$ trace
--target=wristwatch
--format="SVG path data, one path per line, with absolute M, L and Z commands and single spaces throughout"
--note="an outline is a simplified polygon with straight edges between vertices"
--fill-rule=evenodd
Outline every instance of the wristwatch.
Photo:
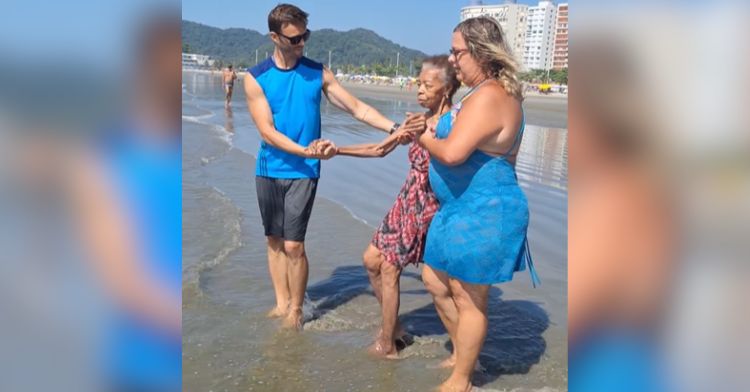
M 400 123 L 396 122 L 392 125 L 392 126 L 389 131 L 389 134 L 393 134 L 401 125 Z

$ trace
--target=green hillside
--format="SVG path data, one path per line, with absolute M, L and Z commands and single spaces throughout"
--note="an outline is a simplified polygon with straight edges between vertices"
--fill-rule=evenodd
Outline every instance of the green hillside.
M 416 72 L 416 67 L 426 55 L 422 52 L 404 47 L 390 41 L 369 30 L 359 28 L 344 32 L 328 29 L 314 30 L 305 48 L 307 57 L 328 65 L 329 51 L 331 51 L 331 68 L 348 72 L 375 72 L 381 75 L 395 75 L 396 69 L 397 53 L 399 53 L 399 74 L 409 74 L 410 62 L 414 62 L 413 72 Z M 241 68 L 254 65 L 256 61 L 256 48 L 258 51 L 258 59 L 261 60 L 272 53 L 273 45 L 268 37 L 254 30 L 239 28 L 221 29 L 189 21 L 182 20 L 182 33 L 183 51 L 209 55 L 224 64 L 231 63 Z

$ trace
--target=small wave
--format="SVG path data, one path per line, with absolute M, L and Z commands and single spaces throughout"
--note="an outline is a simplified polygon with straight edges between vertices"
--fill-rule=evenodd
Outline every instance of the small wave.
M 203 258 L 195 264 L 186 268 L 184 273 L 183 282 L 183 298 L 203 297 L 203 292 L 200 286 L 200 279 L 203 273 L 219 265 L 226 260 L 231 253 L 242 246 L 241 237 L 241 232 L 240 211 L 226 195 L 226 194 L 216 187 L 212 187 L 207 199 L 213 206 L 209 206 L 210 214 L 224 222 L 222 228 L 226 230 L 224 233 L 219 233 L 226 239 L 224 243 L 215 255 Z
M 208 128 L 219 136 L 219 138 L 229 146 L 233 146 L 233 133 L 229 132 L 224 126 L 205 121 L 204 120 L 215 116 L 214 112 L 209 114 L 196 116 L 191 116 L 183 115 L 182 118 L 187 121 L 197 124 L 202 125 Z
M 354 213 L 352 209 L 351 209 L 345 204 L 334 199 L 329 198 L 324 196 L 318 196 L 335 204 L 343 209 L 348 212 L 351 217 L 375 230 L 376 226 L 372 224 L 363 218 L 360 217 Z
M 185 120 L 196 123 L 211 125 L 202 121 L 211 118 L 215 116 L 215 113 L 209 113 L 207 114 L 193 116 L 187 115 L 182 115 L 182 119 Z

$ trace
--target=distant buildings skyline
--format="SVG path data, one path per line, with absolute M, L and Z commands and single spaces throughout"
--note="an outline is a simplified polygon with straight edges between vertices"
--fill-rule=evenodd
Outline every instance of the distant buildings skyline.
M 568 40 L 568 3 L 561 3 L 556 5 L 551 1 L 544 0 L 533 6 L 518 4 L 513 0 L 508 0 L 500 4 L 485 4 L 481 1 L 470 1 L 470 5 L 460 9 L 460 21 L 475 17 L 487 16 L 497 20 L 501 26 L 506 37 L 508 47 L 511 51 L 523 70 L 528 71 L 534 69 L 551 70 L 549 69 L 567 69 Z

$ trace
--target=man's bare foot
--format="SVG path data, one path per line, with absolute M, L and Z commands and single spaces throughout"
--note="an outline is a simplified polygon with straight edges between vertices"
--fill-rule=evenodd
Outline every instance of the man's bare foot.
M 393 342 L 395 346 L 396 351 L 400 351 L 404 349 L 413 343 L 413 339 L 399 326 L 398 326 L 394 335 Z M 375 339 L 377 341 L 383 341 L 383 331 L 381 327 L 377 333 Z
M 281 317 L 286 316 L 288 312 L 288 308 L 283 308 L 276 306 L 269 311 L 266 316 L 269 318 L 277 318 Z
M 396 347 L 393 343 L 388 344 L 387 342 L 383 342 L 381 339 L 377 339 L 368 349 L 369 353 L 375 356 L 387 359 L 399 359 L 398 354 Z
M 408 335 L 400 325 L 398 325 L 394 334 L 394 340 L 398 340 L 399 339 L 404 340 L 404 337 Z M 382 327 L 380 328 L 379 328 L 377 333 L 375 339 L 382 339 L 383 331 Z
M 301 309 L 293 309 L 288 312 L 281 325 L 286 329 L 290 329 L 299 331 L 302 330 L 303 320 L 303 313 Z

